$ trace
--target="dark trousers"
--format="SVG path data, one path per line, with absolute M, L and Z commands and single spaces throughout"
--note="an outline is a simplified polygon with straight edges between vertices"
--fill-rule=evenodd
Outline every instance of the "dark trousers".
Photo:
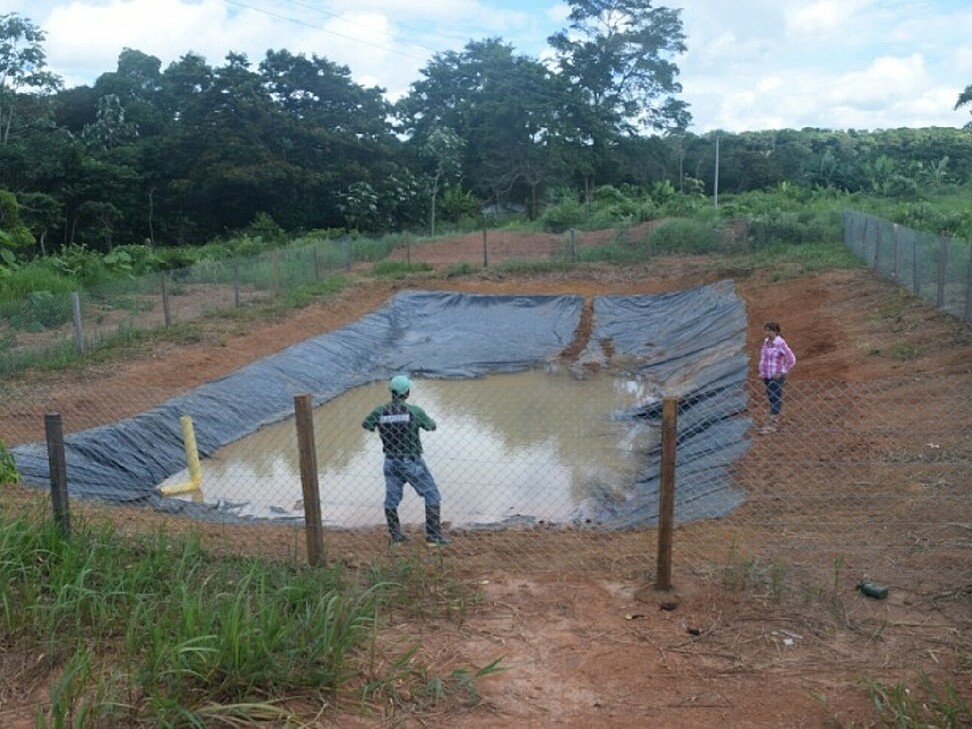
M 780 414 L 782 406 L 783 390 L 786 378 L 785 375 L 781 375 L 776 378 L 764 378 L 764 382 L 771 415 L 775 416 Z

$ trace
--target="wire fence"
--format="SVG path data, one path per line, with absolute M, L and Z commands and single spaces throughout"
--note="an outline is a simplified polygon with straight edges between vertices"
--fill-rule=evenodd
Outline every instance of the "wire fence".
M 351 270 L 356 263 L 373 264 L 378 259 L 407 265 L 441 263 L 435 259 L 436 241 L 415 243 L 407 233 L 394 249 L 380 242 L 344 237 L 338 239 L 298 241 L 291 245 L 252 256 L 202 260 L 190 266 L 147 275 L 123 277 L 90 288 L 67 293 L 33 292 L 23 299 L 0 302 L 0 376 L 18 372 L 33 365 L 66 362 L 106 346 L 133 341 L 143 333 L 185 325 L 216 316 L 229 317 L 253 304 L 295 306 L 304 293 L 327 292 L 330 286 L 341 286 L 333 277 Z M 485 267 L 519 256 L 577 262 L 580 248 L 636 238 L 651 225 L 645 224 L 632 231 L 629 227 L 581 233 L 572 229 L 563 234 L 532 234 L 525 236 L 505 231 L 485 230 L 447 240 L 449 261 Z
M 939 309 L 972 325 L 972 241 L 913 230 L 876 216 L 847 210 L 844 216 L 844 244 L 876 272 L 906 288 Z
M 291 246 L 252 256 L 200 261 L 190 266 L 147 275 L 119 278 L 88 289 L 68 293 L 34 292 L 20 300 L 0 302 L 0 374 L 12 373 L 37 362 L 68 359 L 110 344 L 132 340 L 140 332 L 148 332 L 191 322 L 253 304 L 284 300 L 299 294 L 305 288 L 326 285 L 327 278 L 350 268 L 352 259 L 352 243 L 346 238 Z
M 674 582 L 685 572 L 706 572 L 768 590 L 782 590 L 798 574 L 815 585 L 869 578 L 895 589 L 937 593 L 968 585 L 972 564 L 972 389 L 967 376 L 871 382 L 867 384 L 788 381 L 779 428 L 769 432 L 763 387 L 755 383 L 708 398 L 680 401 L 675 479 Z M 443 529 L 453 542 L 440 552 L 473 568 L 589 570 L 605 574 L 643 576 L 655 570 L 658 539 L 659 411 L 629 382 L 601 378 L 566 396 L 561 382 L 548 385 L 531 375 L 505 375 L 478 381 L 418 381 L 412 398 L 438 422 L 437 430 L 423 434 L 424 457 L 441 490 Z M 263 427 L 253 435 L 201 458 L 201 486 L 163 499 L 158 509 L 124 509 L 123 525 L 138 525 L 140 518 L 164 519 L 173 530 L 200 529 L 215 548 L 301 562 L 308 559 L 304 485 L 297 427 L 292 419 Z M 319 496 L 325 560 L 366 563 L 394 549 L 403 554 L 427 554 L 423 500 L 408 486 L 398 514 L 409 541 L 392 548 L 384 515 L 383 455 L 378 437 L 360 427 L 364 416 L 388 394 L 381 383 L 354 390 L 317 408 L 313 421 L 314 466 Z M 33 430 L 43 429 L 43 405 L 21 407 L 9 402 L 0 411 L 0 424 L 31 421 Z M 182 502 L 231 519 L 198 521 L 178 512 Z M 64 436 L 94 423 L 65 418 Z M 179 472 L 165 483 L 186 484 L 188 474 Z

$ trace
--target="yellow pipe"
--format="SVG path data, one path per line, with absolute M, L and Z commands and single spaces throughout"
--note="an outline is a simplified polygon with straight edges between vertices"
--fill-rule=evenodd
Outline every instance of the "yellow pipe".
M 180 419 L 189 474 L 190 478 L 188 482 L 160 487 L 161 494 L 169 496 L 177 495 L 200 490 L 202 478 L 201 469 L 195 435 L 191 416 L 185 415 Z

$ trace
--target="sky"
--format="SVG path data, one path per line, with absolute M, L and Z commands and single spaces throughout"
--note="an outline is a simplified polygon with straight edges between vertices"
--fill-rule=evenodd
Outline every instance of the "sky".
M 658 0 L 651 5 L 680 10 L 688 51 L 673 58 L 693 120 L 690 131 L 700 134 L 716 130 L 735 132 L 807 127 L 864 130 L 934 126 L 961 127 L 972 120 L 969 107 L 953 110 L 960 93 L 972 83 L 972 1 L 962 0 Z M 269 49 L 314 55 L 348 67 L 355 83 L 384 88 L 390 101 L 402 97 L 436 53 L 461 50 L 469 41 L 499 37 L 521 54 L 542 60 L 551 56 L 545 39 L 568 25 L 569 4 L 555 0 L 4 0 L 0 13 L 18 12 L 44 31 L 48 66 L 68 87 L 92 83 L 101 73 L 116 70 L 119 52 L 128 47 L 160 58 L 163 67 L 190 52 L 203 56 L 211 66 L 221 66 L 228 52 L 245 53 L 255 68 Z

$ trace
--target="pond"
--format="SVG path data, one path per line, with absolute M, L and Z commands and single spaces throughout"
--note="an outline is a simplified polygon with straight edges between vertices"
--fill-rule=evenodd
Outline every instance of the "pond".
M 615 373 L 574 371 L 552 366 L 542 369 L 463 380 L 415 379 L 409 402 L 420 406 L 438 423 L 437 431 L 422 433 L 425 459 L 443 495 L 443 518 L 454 527 L 582 520 L 590 507 L 605 500 L 623 500 L 632 487 L 647 450 L 657 443 L 658 432 L 624 413 L 651 400 L 644 383 Z M 386 381 L 351 390 L 314 409 L 314 427 L 323 524 L 330 527 L 361 527 L 383 524 L 383 457 L 378 434 L 366 431 L 359 425 L 372 408 L 389 399 Z M 292 418 L 264 427 L 249 436 L 224 447 L 202 462 L 202 491 L 177 497 L 213 505 L 247 518 L 303 519 L 302 491 L 295 424 Z M 400 511 L 403 523 L 421 523 L 424 514 L 422 499 L 408 486 Z M 188 481 L 186 470 L 167 479 L 163 485 Z

